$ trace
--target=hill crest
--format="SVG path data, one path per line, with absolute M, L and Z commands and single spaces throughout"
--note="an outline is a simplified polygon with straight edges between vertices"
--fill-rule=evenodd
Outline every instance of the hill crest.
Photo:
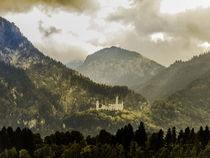
M 147 58 L 136 52 L 127 50 L 113 46 L 109 48 L 105 48 L 96 52 L 92 54 L 87 57 L 83 64 L 76 69 L 77 70 L 84 75 L 88 77 L 94 81 L 98 83 L 100 83 L 112 85 L 125 85 L 129 87 L 135 86 L 136 84 L 143 83 L 157 73 L 164 69 L 164 66 L 161 65 Z

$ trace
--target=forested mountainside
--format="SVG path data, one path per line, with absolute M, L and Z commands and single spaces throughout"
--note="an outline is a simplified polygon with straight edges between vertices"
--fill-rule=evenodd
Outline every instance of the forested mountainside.
M 200 78 L 204 74 L 209 72 L 210 68 L 210 53 L 206 53 L 201 55 L 193 57 L 191 60 L 185 62 L 179 61 L 176 62 L 166 69 L 165 69 L 159 73 L 150 80 L 144 84 L 139 86 L 135 89 L 137 92 L 141 92 L 148 98 L 153 101 L 156 99 L 162 98 L 166 98 L 176 92 L 185 88 L 189 85 L 194 81 Z
M 210 125 L 210 109 L 210 96 L 210 71 L 208 71 L 199 78 L 190 83 L 187 87 L 174 93 L 168 97 L 164 99 L 159 99 L 153 102 L 150 109 L 150 116 L 156 126 L 161 126 L 159 127 L 167 128 L 169 124 L 170 126 L 175 125 L 178 129 L 183 128 L 184 125 L 188 124 L 188 126 L 193 127 L 197 129 L 202 125 Z
M 109 130 L 113 133 L 120 127 L 130 122 L 136 128 L 139 120 L 144 121 L 151 132 L 161 128 L 165 130 L 169 127 L 176 125 L 178 129 L 184 128 L 186 126 L 194 127 L 197 129 L 202 125 L 204 126 L 210 122 L 209 111 L 209 67 L 209 63 L 210 53 L 204 54 L 187 62 L 178 62 L 163 70 L 156 76 L 157 80 L 153 79 L 150 81 L 152 86 L 162 87 L 159 89 L 151 89 L 148 87 L 142 91 L 145 95 L 154 96 L 153 100 L 162 95 L 165 96 L 165 100 L 158 100 L 152 103 L 140 94 L 136 93 L 124 86 L 111 86 L 95 83 L 86 77 L 58 62 L 44 55 L 37 49 L 21 34 L 19 29 L 13 24 L 0 17 L 0 111 L 0 126 L 9 125 L 13 127 L 28 127 L 34 131 L 38 131 L 44 135 L 48 134 L 56 130 L 63 130 L 72 129 L 84 131 L 88 134 L 95 134 L 100 130 L 104 128 Z M 124 102 L 124 111 L 99 111 L 93 110 L 98 99 L 102 104 L 109 103 L 115 103 L 115 96 L 119 96 L 120 100 Z M 126 51 L 121 49 L 113 47 L 107 50 L 112 49 Z M 134 53 L 138 57 L 139 55 Z
M 153 76 L 160 72 L 165 67 L 161 65 L 145 57 L 144 57 L 138 53 L 133 51 L 130 51 L 113 46 L 113 47 L 103 49 L 98 51 L 93 54 L 88 56 L 82 65 L 75 69 L 77 70 L 84 75 L 89 77 L 94 81 L 98 83 L 101 83 L 111 85 L 125 85 L 129 87 L 132 87 L 141 83 L 145 82 Z
M 37 128 L 37 130 L 44 124 L 45 120 L 53 120 L 53 110 L 55 105 L 56 107 L 56 102 L 53 96 L 48 92 L 44 89 L 40 88 L 36 88 L 23 69 L 14 67 L 6 64 L 0 61 L 0 124 L 1 126 L 5 125 L 9 125 L 15 127 L 19 126 L 22 127 L 27 126 L 31 128 Z M 54 120 L 50 126 L 54 127 Z
M 166 99 L 172 103 L 177 105 L 177 109 L 180 109 L 181 113 L 186 115 L 186 116 L 190 118 L 190 119 L 185 120 L 187 121 L 189 125 L 191 121 L 192 126 L 195 126 L 201 124 L 208 124 L 209 126 L 210 120 L 210 94 L 210 71 L 207 72 L 207 73 L 203 75 L 198 79 L 194 81 L 184 89 L 179 91 L 175 93 Z
M 81 75 L 77 72 L 68 68 L 62 64 L 44 55 L 37 49 L 23 36 L 18 28 L 13 24 L 2 18 L 0 18 L 0 43 L 1 79 L 1 90 L 5 92 L 0 94 L 0 98 L 7 103 L 1 102 L 0 103 L 8 112 L 6 117 L 10 117 L 13 116 L 14 120 L 5 119 L 12 125 L 17 125 L 19 121 L 25 125 L 32 124 L 34 129 L 38 129 L 38 124 L 44 124 L 39 126 L 50 126 L 44 129 L 53 129 L 51 126 L 61 127 L 60 122 L 65 115 L 71 113 L 86 110 L 92 107 L 95 107 L 96 100 L 100 99 L 103 101 L 109 100 L 111 103 L 117 95 L 123 100 L 125 109 L 135 110 L 139 110 L 142 106 L 146 106 L 148 103 L 144 97 L 130 90 L 126 87 L 100 85 Z M 10 97 L 12 99 L 4 98 L 6 97 Z M 5 106 L 9 104 L 11 106 Z

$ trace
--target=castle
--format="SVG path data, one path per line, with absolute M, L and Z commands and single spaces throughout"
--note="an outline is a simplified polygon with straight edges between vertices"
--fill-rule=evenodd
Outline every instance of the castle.
M 123 110 L 124 106 L 123 104 L 123 100 L 121 104 L 119 102 L 119 98 L 117 95 L 115 104 L 110 104 L 107 106 L 102 104 L 101 105 L 97 99 L 96 103 L 96 110 Z

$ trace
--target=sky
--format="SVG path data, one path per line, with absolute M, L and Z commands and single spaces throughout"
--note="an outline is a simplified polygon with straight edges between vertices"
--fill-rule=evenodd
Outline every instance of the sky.
M 210 50 L 210 0 L 102 0 L 13 0 L 0 0 L 0 16 L 1 16 L 16 24 L 24 35 L 39 49 L 45 54 L 65 64 L 74 60 L 84 60 L 86 56 L 106 47 L 117 46 L 129 50 L 135 51 L 163 65 L 168 66 L 178 60 L 189 60 L 194 56 Z

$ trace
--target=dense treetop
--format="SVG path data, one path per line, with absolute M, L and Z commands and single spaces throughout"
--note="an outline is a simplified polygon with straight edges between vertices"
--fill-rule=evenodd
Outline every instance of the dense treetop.
M 131 124 L 129 124 L 120 129 L 114 135 L 102 129 L 96 136 L 85 136 L 78 131 L 56 132 L 42 139 L 39 134 L 35 134 L 26 128 L 22 129 L 18 128 L 14 131 L 11 127 L 5 128 L 4 126 L 0 132 L 0 158 L 28 158 L 32 157 L 37 158 L 87 158 L 103 158 L 107 157 L 112 158 L 154 158 L 175 158 L 173 157 L 182 158 L 192 157 L 197 158 L 208 158 L 210 155 L 210 132 L 208 126 L 204 128 L 200 127 L 199 131 L 195 132 L 193 128 L 188 127 L 178 132 L 175 127 L 169 128 L 164 135 L 163 129 L 153 133 L 148 133 L 145 129 L 144 123 L 142 121 L 136 131 L 134 130 Z

